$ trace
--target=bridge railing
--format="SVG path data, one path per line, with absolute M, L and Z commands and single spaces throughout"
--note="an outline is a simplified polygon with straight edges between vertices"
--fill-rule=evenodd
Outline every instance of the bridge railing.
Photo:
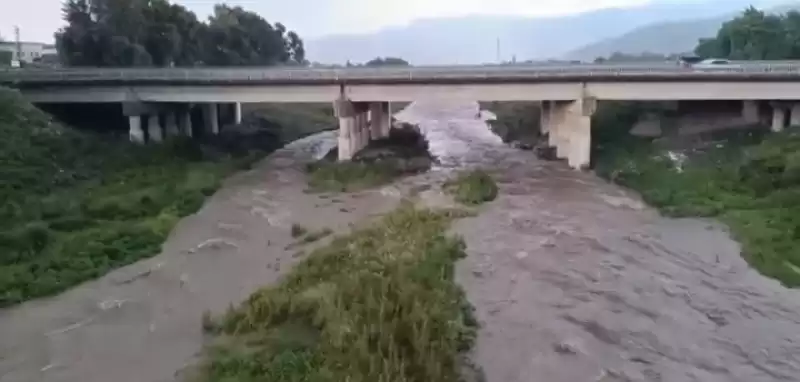
M 193 68 L 74 68 L 52 69 L 10 69 L 0 70 L 0 83 L 75 82 L 113 81 L 128 82 L 144 81 L 153 82 L 169 81 L 174 82 L 189 81 L 196 82 L 259 81 L 318 82 L 430 80 L 533 79 L 568 77 L 638 77 L 642 76 L 697 77 L 744 75 L 779 76 L 800 74 L 800 61 L 758 62 L 749 61 L 745 64 L 698 69 L 682 67 L 670 62 L 617 64 L 525 65 L 400 67 L 352 68 L 302 68 L 298 67 L 264 68 L 249 67 Z

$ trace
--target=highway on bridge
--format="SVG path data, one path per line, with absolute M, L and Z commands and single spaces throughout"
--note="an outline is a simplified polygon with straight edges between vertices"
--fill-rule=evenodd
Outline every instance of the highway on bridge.
M 659 80 L 764 80 L 787 80 L 796 81 L 800 76 L 800 61 L 753 61 L 700 69 L 683 67 L 671 62 L 610 64 L 553 64 L 453 66 L 320 68 L 298 67 L 251 67 L 139 68 L 76 68 L 54 69 L 8 69 L 0 71 L 0 84 L 21 87 L 48 85 L 121 84 L 233 84 L 308 84 L 367 83 L 376 84 L 399 83 L 455 83 L 574 81 L 587 80 L 591 81 Z

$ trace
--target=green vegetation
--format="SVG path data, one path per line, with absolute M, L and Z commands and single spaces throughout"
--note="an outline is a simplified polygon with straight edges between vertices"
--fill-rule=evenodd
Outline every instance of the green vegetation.
M 451 220 L 460 216 L 457 212 L 433 212 L 404 205 L 373 226 L 336 239 L 330 244 L 311 253 L 308 258 L 294 268 L 279 285 L 258 291 L 239 307 L 230 311 L 216 323 L 217 338 L 200 370 L 201 380 L 212 381 L 432 381 L 459 381 L 459 354 L 471 346 L 476 325 L 470 307 L 454 280 L 454 261 L 464 256 L 464 245 L 461 239 L 448 237 L 445 232 Z
M 599 175 L 640 192 L 644 200 L 670 216 L 692 216 L 715 217 L 729 225 L 735 237 L 742 243 L 744 256 L 750 264 L 764 274 L 777 279 L 789 287 L 800 286 L 800 253 L 795 249 L 800 248 L 800 158 L 800 134 L 793 130 L 782 133 L 765 135 L 767 129 L 750 130 L 718 133 L 708 137 L 701 146 L 670 150 L 671 143 L 667 140 L 650 141 L 630 139 L 634 144 L 620 145 L 613 150 L 599 151 L 596 168 Z
M 289 31 L 280 23 L 271 24 L 257 14 L 243 9 L 222 4 L 215 5 L 212 14 L 206 22 L 199 21 L 196 15 L 183 6 L 164 0 L 66 0 L 63 6 L 64 20 L 68 24 L 56 34 L 57 47 L 63 63 L 69 66 L 193 66 L 202 65 L 217 66 L 240 65 L 301 65 L 306 63 L 303 41 L 295 32 Z
M 321 161 L 307 165 L 309 190 L 313 192 L 351 192 L 387 184 L 403 173 L 392 161 L 366 163 L 362 162 L 333 162 Z
M 370 142 L 368 146 L 360 151 L 348 162 L 337 162 L 335 149 L 323 160 L 307 165 L 309 189 L 312 192 L 348 192 L 361 190 L 386 184 L 401 176 L 427 171 L 430 167 L 433 160 L 429 152 L 428 144 L 424 137 L 414 125 L 400 124 L 391 129 L 389 137 Z
M 595 169 L 600 175 L 639 191 L 645 200 L 670 216 L 700 216 L 715 217 L 726 223 L 742 245 L 744 257 L 753 267 L 791 287 L 800 286 L 800 206 L 800 135 L 794 127 L 782 133 L 768 133 L 767 127 L 715 133 L 687 146 L 678 139 L 668 137 L 653 141 L 634 138 L 626 132 L 642 112 L 641 108 L 623 104 L 614 104 L 594 117 Z M 792 59 L 800 57 L 800 36 L 793 31 L 800 30 L 800 13 L 791 11 L 783 15 L 770 15 L 751 7 L 738 17 L 723 24 L 715 38 L 701 41 L 696 50 L 697 55 L 712 57 L 725 57 L 735 59 Z
M 113 138 L 66 129 L 51 121 L 48 116 L 21 99 L 16 92 L 0 88 L 0 133 L 4 138 L 0 143 L 0 241 L 0 306 L 6 306 L 33 298 L 57 293 L 79 283 L 102 275 L 110 270 L 158 253 L 162 243 L 178 219 L 198 210 L 205 198 L 216 190 L 225 176 L 238 169 L 247 168 L 251 163 L 282 144 L 278 135 L 271 145 L 246 148 L 211 142 L 201 144 L 187 140 L 174 140 L 161 145 L 136 146 Z
M 492 131 L 502 139 L 506 143 L 524 139 L 529 140 L 538 138 L 540 133 L 540 117 L 541 109 L 537 102 L 485 102 L 481 104 L 481 109 L 489 110 L 495 114 L 496 120 L 489 121 Z
M 498 192 L 498 188 L 495 182 L 489 174 L 481 170 L 475 170 L 462 174 L 455 179 L 450 181 L 445 184 L 444 188 L 454 196 L 455 200 L 461 203 L 469 205 L 477 205 L 494 200 L 497 196 Z
M 370 67 L 389 66 L 402 66 L 406 67 L 411 66 L 408 62 L 401 58 L 393 57 L 384 57 L 386 58 L 377 57 L 365 63 L 364 66 Z
M 287 103 L 283 104 L 244 104 L 242 111 L 245 118 L 243 122 L 247 124 L 251 121 L 258 127 L 272 132 L 284 142 L 292 141 L 321 131 L 338 129 L 338 123 L 333 113 L 333 109 L 330 104 L 318 104 L 306 103 L 300 104 Z
M 757 9 L 751 6 L 739 16 L 724 23 L 717 33 L 716 37 L 701 40 L 695 50 L 696 54 L 702 57 L 721 57 L 739 60 L 769 60 L 796 59 L 800 58 L 800 36 L 797 31 L 800 31 L 800 13 L 796 10 L 790 10 L 784 14 L 771 14 Z

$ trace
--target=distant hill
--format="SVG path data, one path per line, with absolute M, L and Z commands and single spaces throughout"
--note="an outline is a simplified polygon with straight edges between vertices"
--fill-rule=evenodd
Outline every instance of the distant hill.
M 500 60 L 507 61 L 515 57 L 519 61 L 557 58 L 572 54 L 586 46 L 587 54 L 576 54 L 592 60 L 595 49 L 589 47 L 599 41 L 620 37 L 633 30 L 667 22 L 677 25 L 671 33 L 675 34 L 676 47 L 686 46 L 686 41 L 696 42 L 695 35 L 705 35 L 723 20 L 750 5 L 753 0 L 710 0 L 689 4 L 662 0 L 646 5 L 629 8 L 612 8 L 559 17 L 543 17 L 477 16 L 443 19 L 420 20 L 403 27 L 391 28 L 371 34 L 329 36 L 306 41 L 308 59 L 322 63 L 365 62 L 375 57 L 400 57 L 414 64 L 456 64 L 497 62 L 497 40 L 500 44 Z M 694 32 L 686 32 L 681 25 L 688 15 L 694 18 L 712 20 L 698 26 Z M 601 47 L 597 52 L 605 52 Z M 650 43 L 641 43 L 646 47 Z M 778 0 L 761 0 L 771 2 Z
M 639 27 L 621 35 L 585 45 L 564 55 L 565 59 L 586 61 L 593 60 L 598 57 L 607 57 L 616 52 L 628 54 L 640 54 L 645 52 L 663 54 L 684 53 L 693 51 L 701 38 L 714 37 L 723 23 L 738 15 L 741 9 L 715 17 L 682 21 L 656 23 Z M 786 4 L 769 8 L 770 12 L 779 13 L 794 9 L 800 8 L 800 4 Z

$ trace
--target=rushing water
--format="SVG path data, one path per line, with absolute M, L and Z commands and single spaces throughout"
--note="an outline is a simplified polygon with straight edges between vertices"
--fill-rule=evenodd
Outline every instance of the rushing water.
M 459 277 L 482 325 L 472 360 L 482 368 L 487 381 L 543 381 L 552 382 L 605 381 L 692 381 L 715 382 L 800 381 L 800 294 L 754 272 L 739 255 L 739 247 L 719 224 L 701 219 L 664 219 L 623 190 L 589 174 L 568 170 L 564 164 L 539 161 L 529 153 L 508 148 L 489 132 L 482 118 L 476 118 L 477 103 L 453 104 L 414 104 L 397 117 L 420 124 L 444 165 L 458 167 L 479 165 L 492 170 L 500 184 L 500 198 L 483 209 L 477 217 L 458 222 L 453 229 L 466 239 L 468 256 L 460 265 Z

